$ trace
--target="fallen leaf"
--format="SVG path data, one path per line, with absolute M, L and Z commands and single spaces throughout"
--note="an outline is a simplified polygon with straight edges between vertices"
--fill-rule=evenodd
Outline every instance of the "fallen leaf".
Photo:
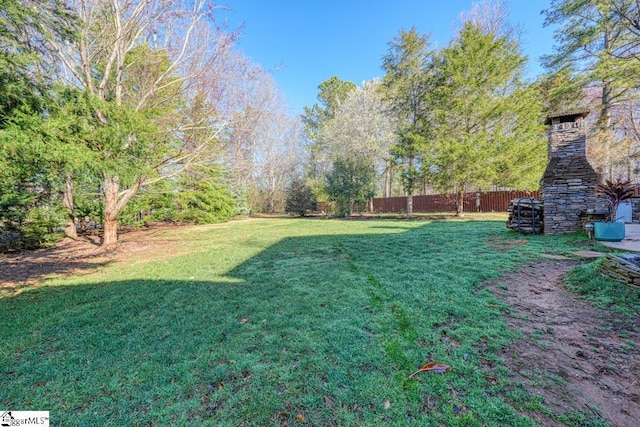
M 324 396 L 324 400 L 326 404 L 329 408 L 331 408 L 335 405 L 334 404 L 333 400 L 326 396 Z
M 388 408 L 392 405 L 391 404 L 389 400 L 385 400 L 384 404 L 384 408 L 385 410 L 388 409 L 390 409 Z
M 301 423 L 306 423 L 306 421 L 303 415 L 299 413 L 296 416 L 296 420 Z
M 451 368 L 448 364 L 431 362 L 422 366 L 415 372 L 410 375 L 409 378 L 413 377 L 417 374 L 421 372 L 426 372 L 437 373 L 441 374 L 449 371 Z

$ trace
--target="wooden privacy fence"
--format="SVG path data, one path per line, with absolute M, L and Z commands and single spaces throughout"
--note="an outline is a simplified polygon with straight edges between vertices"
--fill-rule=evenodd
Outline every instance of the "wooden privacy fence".
M 521 191 L 492 191 L 494 192 L 477 193 L 475 192 L 465 193 L 464 202 L 464 212 L 506 212 L 510 201 L 517 198 L 530 197 L 540 200 L 538 191 L 529 192 Z M 425 195 L 413 196 L 413 208 L 414 212 L 446 212 L 455 211 L 456 207 L 456 202 L 455 195 Z M 374 198 L 373 203 L 374 212 L 401 212 L 406 211 L 406 197 L 392 197 L 390 198 Z

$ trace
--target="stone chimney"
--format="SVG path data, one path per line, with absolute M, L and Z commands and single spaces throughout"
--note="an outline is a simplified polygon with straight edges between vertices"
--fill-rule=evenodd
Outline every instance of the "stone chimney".
M 589 210 L 596 208 L 596 195 L 595 190 L 598 180 L 598 176 L 589 162 L 586 155 L 586 133 L 584 118 L 588 115 L 589 111 L 573 111 L 548 115 L 545 123 L 550 126 L 548 137 L 548 150 L 549 158 L 547 167 L 542 180 L 541 189 L 541 200 L 544 204 L 544 233 L 554 235 L 570 233 L 580 231 L 582 227 L 581 216 Z

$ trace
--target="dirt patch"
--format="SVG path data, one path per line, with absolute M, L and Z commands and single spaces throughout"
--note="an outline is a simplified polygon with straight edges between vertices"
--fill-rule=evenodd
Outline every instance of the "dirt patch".
M 524 337 L 505 350 L 505 362 L 515 375 L 515 380 L 523 383 L 529 392 L 544 398 L 546 405 L 557 413 L 586 412 L 600 418 L 613 426 L 624 427 L 636 427 L 640 418 L 640 322 L 636 319 L 625 319 L 613 313 L 595 308 L 566 289 L 563 278 L 569 269 L 576 265 L 575 261 L 548 260 L 525 266 L 513 274 L 492 285 L 494 293 L 511 307 L 507 320 L 511 328 L 523 331 Z M 528 414 L 543 426 L 563 425 L 546 415 L 537 412 Z
M 83 271 L 88 271 L 107 264 L 114 258 L 104 251 L 100 250 L 97 244 L 93 243 L 90 238 L 74 241 L 70 239 L 65 239 L 54 247 L 50 248 L 30 251 L 22 251 L 0 254 L 0 295 L 16 293 L 37 283 L 44 279 L 62 275 L 77 274 Z
M 489 241 L 487 245 L 495 250 L 500 253 L 506 252 L 515 247 L 521 246 L 526 244 L 528 240 L 522 239 L 508 239 L 498 235 L 489 235 Z
M 156 224 L 142 229 L 121 229 L 119 245 L 115 249 L 107 250 L 100 248 L 100 237 L 95 235 L 84 236 L 78 240 L 65 239 L 58 243 L 55 247 L 30 251 L 21 251 L 6 253 L 0 253 L 0 297 L 17 293 L 25 289 L 41 284 L 44 279 L 82 274 L 89 274 L 98 268 L 116 262 L 143 262 L 147 260 L 153 260 L 166 256 L 174 256 L 184 252 L 178 249 L 180 241 L 166 238 L 164 231 L 177 227 L 169 224 Z

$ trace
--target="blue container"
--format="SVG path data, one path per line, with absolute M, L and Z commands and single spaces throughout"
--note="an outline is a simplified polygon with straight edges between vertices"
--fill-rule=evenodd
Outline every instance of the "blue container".
M 625 238 L 625 226 L 624 222 L 594 222 L 594 235 L 597 240 L 614 242 L 621 241 Z

